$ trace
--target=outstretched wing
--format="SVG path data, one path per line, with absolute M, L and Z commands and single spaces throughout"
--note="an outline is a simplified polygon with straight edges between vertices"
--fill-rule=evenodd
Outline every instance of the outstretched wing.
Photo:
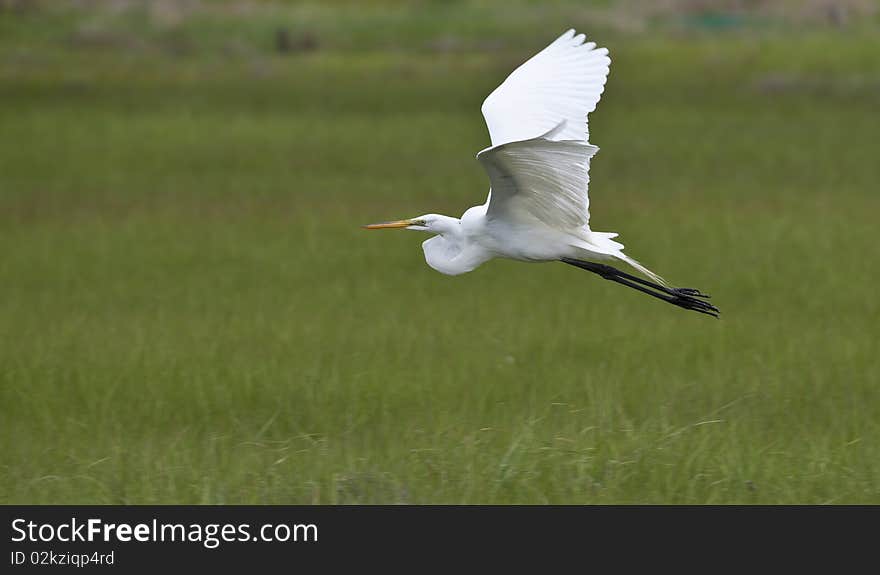
M 514 71 L 483 103 L 482 109 L 493 145 L 479 153 L 477 157 L 489 175 L 491 186 L 486 217 L 519 220 L 535 218 L 550 226 L 562 229 L 584 226 L 589 222 L 588 174 L 590 158 L 599 150 L 588 143 L 587 115 L 594 110 L 604 89 L 610 63 L 607 50 L 585 40 L 585 36 L 571 29 Z
M 513 142 L 489 148 L 479 153 L 477 157 L 489 176 L 491 184 L 490 198 L 487 213 L 488 218 L 503 218 L 513 221 L 523 221 L 533 217 L 554 228 L 565 229 L 586 226 L 589 221 L 588 199 L 589 161 L 598 149 L 583 140 L 556 141 L 543 137 Z
M 552 136 L 553 140 L 588 140 L 587 115 L 594 110 L 603 92 L 609 71 L 610 59 L 606 48 L 597 48 L 594 42 L 584 42 L 585 36 L 569 30 L 510 74 L 507 79 L 486 98 L 482 106 L 482 112 L 487 124 L 493 146 L 534 138 L 547 133 L 565 120 L 565 128 Z

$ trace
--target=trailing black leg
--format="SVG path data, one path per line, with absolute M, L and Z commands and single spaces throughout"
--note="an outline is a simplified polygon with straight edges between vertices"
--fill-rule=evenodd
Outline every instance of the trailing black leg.
M 637 290 L 677 306 L 709 315 L 717 318 L 720 312 L 717 308 L 700 298 L 709 298 L 709 296 L 693 288 L 672 288 L 655 283 L 624 272 L 608 265 L 569 258 L 561 258 L 562 262 L 596 274 L 604 278 Z

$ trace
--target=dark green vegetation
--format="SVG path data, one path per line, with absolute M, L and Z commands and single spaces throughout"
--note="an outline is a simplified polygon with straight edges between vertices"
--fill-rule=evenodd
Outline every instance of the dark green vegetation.
M 611 78 L 590 130 L 601 149 L 592 167 L 592 227 L 619 232 L 630 253 L 674 283 L 706 290 L 724 313 L 720 321 L 689 313 L 564 265 L 493 262 L 470 274 L 450 279 L 427 268 L 415 232 L 364 233 L 359 224 L 432 212 L 456 214 L 484 199 L 488 183 L 473 155 L 488 142 L 479 109 L 482 99 L 514 66 L 570 24 L 590 32 L 588 20 L 553 11 L 523 24 L 438 20 L 464 38 L 461 49 L 431 48 L 429 19 L 413 17 L 413 36 L 370 35 L 351 18 L 321 20 L 318 50 L 276 56 L 266 16 L 228 19 L 240 48 L 225 50 L 218 22 L 147 32 L 134 43 L 75 46 L 69 15 L 0 14 L 0 474 L 1 503 L 880 503 L 880 264 L 877 245 L 880 172 L 880 38 L 860 30 L 699 35 L 592 33 L 613 54 Z M 506 41 L 482 49 L 477 40 L 497 32 Z M 358 41 L 336 40 L 347 22 Z M 418 36 L 412 54 L 402 47 Z

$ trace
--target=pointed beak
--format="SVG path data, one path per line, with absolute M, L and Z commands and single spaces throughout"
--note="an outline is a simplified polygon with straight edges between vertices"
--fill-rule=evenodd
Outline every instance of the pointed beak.
M 396 221 L 384 222 L 379 223 L 364 225 L 363 227 L 366 229 L 395 229 L 406 228 L 415 224 L 414 220 L 400 220 Z

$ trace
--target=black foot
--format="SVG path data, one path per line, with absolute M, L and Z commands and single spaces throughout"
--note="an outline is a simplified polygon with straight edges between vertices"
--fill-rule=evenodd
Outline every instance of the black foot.
M 676 306 L 706 314 L 718 318 L 720 313 L 716 307 L 700 298 L 708 298 L 708 296 L 690 288 L 674 288 L 678 295 L 665 300 Z M 689 292 L 697 292 L 695 293 L 684 293 L 683 289 Z
M 707 294 L 702 294 L 698 289 L 690 288 L 672 288 L 672 291 L 680 295 L 684 295 L 694 297 L 704 298 L 709 299 L 711 296 Z

